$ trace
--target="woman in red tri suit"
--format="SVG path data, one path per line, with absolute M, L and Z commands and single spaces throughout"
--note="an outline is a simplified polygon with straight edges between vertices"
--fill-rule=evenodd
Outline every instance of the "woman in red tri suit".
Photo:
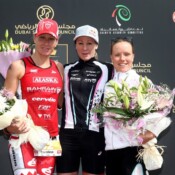
M 44 127 L 48 131 L 50 135 L 51 139 L 57 139 L 58 133 L 58 118 L 57 107 L 62 107 L 62 99 L 63 77 L 63 67 L 61 63 L 51 60 L 50 57 L 51 54 L 58 43 L 58 26 L 57 22 L 51 19 L 42 19 L 38 24 L 35 35 L 34 34 L 35 52 L 29 57 L 23 58 L 12 63 L 8 70 L 7 77 L 5 81 L 5 88 L 15 94 L 17 90 L 19 83 L 21 86 L 22 98 L 27 100 L 28 106 L 28 113 L 32 118 L 35 125 Z M 34 150 L 30 143 L 25 143 L 20 146 L 20 148 L 15 148 L 10 145 L 9 148 L 10 156 L 13 170 L 15 175 L 22 175 L 20 174 L 29 175 L 27 174 L 34 175 L 52 175 L 54 171 L 55 159 L 55 155 L 46 155 L 34 156 Z M 24 121 L 19 118 L 15 118 L 10 126 L 5 130 L 11 134 L 10 139 L 19 139 L 15 134 L 19 134 L 27 132 L 29 129 Z

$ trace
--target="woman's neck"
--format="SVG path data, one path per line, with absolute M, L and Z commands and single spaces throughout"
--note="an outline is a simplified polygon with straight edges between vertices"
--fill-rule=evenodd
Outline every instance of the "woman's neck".
M 36 66 L 43 68 L 47 68 L 50 67 L 50 58 L 48 57 L 44 57 L 35 53 L 31 56 L 31 57 L 34 62 Z

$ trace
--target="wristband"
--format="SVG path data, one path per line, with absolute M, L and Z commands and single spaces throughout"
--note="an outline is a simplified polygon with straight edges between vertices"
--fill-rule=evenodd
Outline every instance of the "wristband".
M 7 129 L 6 127 L 5 129 L 3 129 L 4 134 L 7 135 L 11 135 L 11 134 Z

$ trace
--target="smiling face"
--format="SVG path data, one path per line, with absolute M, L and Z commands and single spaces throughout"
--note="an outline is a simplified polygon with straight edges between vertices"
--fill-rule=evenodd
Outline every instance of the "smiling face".
M 76 47 L 77 53 L 80 59 L 84 61 L 87 61 L 96 55 L 96 51 L 98 47 L 97 42 L 96 44 L 95 40 L 90 37 L 84 36 L 80 36 L 82 37 L 78 37 L 76 40 Z
M 133 47 L 130 42 L 124 41 L 121 40 L 121 41 L 115 43 L 110 47 L 112 47 L 111 50 L 111 58 L 113 65 L 117 72 L 125 72 L 129 71 L 132 67 L 133 66 L 134 56 Z
M 35 49 L 38 54 L 45 56 L 50 56 L 54 49 L 58 43 L 58 39 L 57 39 L 51 35 L 49 34 L 42 34 L 38 36 L 34 36 Z

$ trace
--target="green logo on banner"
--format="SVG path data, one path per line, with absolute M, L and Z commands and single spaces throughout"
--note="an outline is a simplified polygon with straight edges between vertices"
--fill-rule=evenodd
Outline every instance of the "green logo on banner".
M 113 17 L 115 17 L 117 25 L 120 26 L 121 26 L 121 23 L 118 21 L 125 21 L 126 22 L 130 20 L 131 18 L 131 12 L 130 11 L 126 6 L 122 5 L 116 5 L 116 9 L 113 11 L 112 16 Z

